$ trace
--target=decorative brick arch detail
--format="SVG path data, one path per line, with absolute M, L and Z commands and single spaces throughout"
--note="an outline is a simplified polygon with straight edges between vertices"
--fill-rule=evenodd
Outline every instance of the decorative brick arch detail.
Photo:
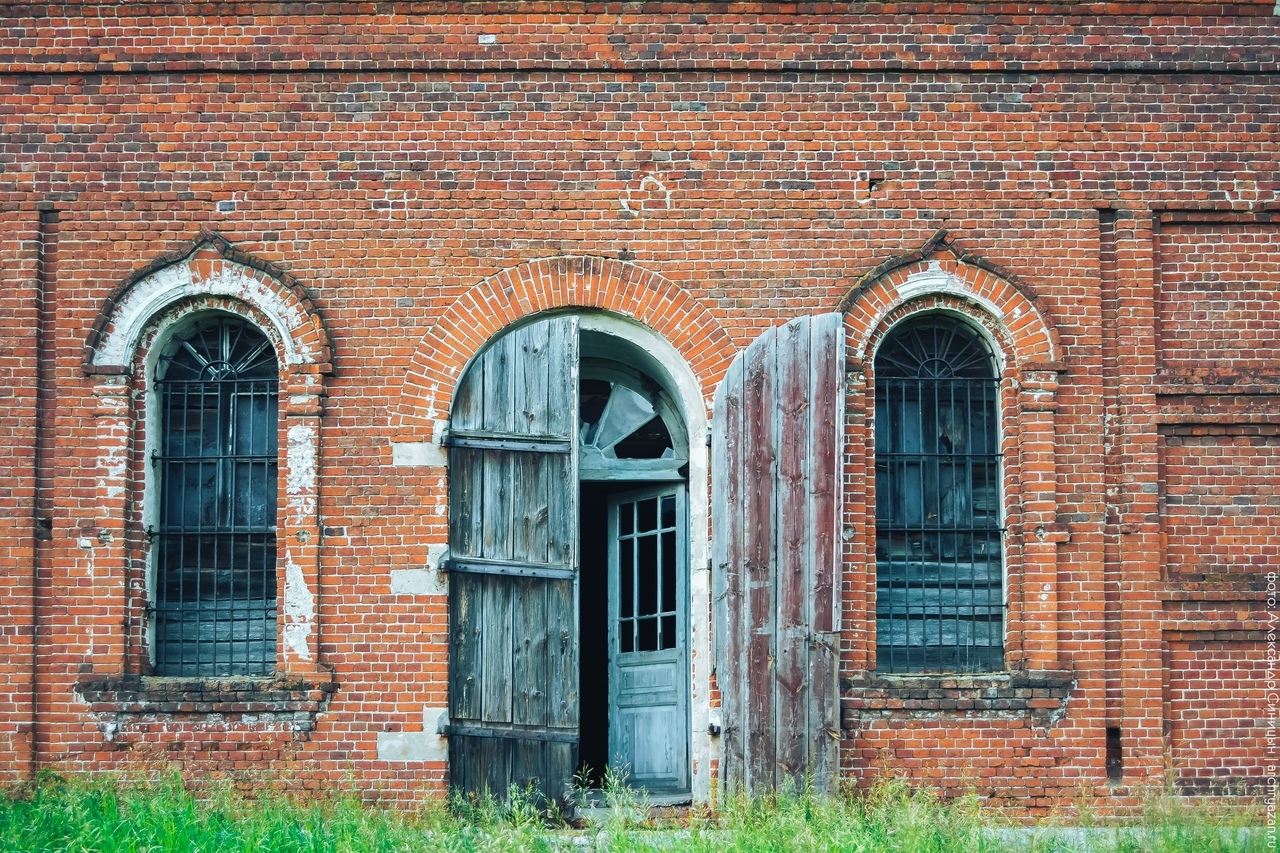
M 503 271 L 474 285 L 449 305 L 419 343 L 401 391 L 398 408 L 392 415 L 392 427 L 398 440 L 422 440 L 432 434 L 435 420 L 447 417 L 455 386 L 472 357 L 499 331 L 529 316 L 548 311 L 578 309 L 600 310 L 633 319 L 663 336 L 684 358 L 700 384 L 707 404 L 737 351 L 729 337 L 711 313 L 689 293 L 659 275 L 633 264 L 599 257 L 565 256 L 534 261 Z
M 156 502 L 153 475 L 145 459 L 156 436 L 152 377 L 156 348 L 186 318 L 206 311 L 234 314 L 249 320 L 265 334 L 275 348 L 279 366 L 281 428 L 279 445 L 280 497 L 277 520 L 279 606 L 277 676 L 326 677 L 319 658 L 318 608 L 320 527 L 318 501 L 324 378 L 333 371 L 332 350 L 324 324 L 302 286 L 286 273 L 237 251 L 214 232 L 203 232 L 187 250 L 163 256 L 126 279 L 104 303 L 86 341 L 82 368 L 95 382 L 98 470 L 95 500 L 103 543 L 96 552 L 104 600 L 114 613 L 109 623 L 133 626 L 126 635 L 111 639 L 101 672 L 122 676 L 147 672 L 145 572 L 137 567 L 149 565 L 150 541 L 141 531 Z
M 147 328 L 181 302 L 220 299 L 243 302 L 270 325 L 264 330 L 280 349 L 281 363 L 289 374 L 328 374 L 332 372 L 332 348 L 324 323 L 304 288 L 288 273 L 237 250 L 216 232 L 202 232 L 187 250 L 166 254 L 129 276 L 104 302 L 86 340 L 83 361 L 84 372 L 91 375 L 127 375 L 134 370 L 134 360 Z
M 866 625 L 864 644 L 853 651 L 853 669 L 869 668 L 874 658 L 875 571 L 851 571 L 848 567 L 875 566 L 874 354 L 887 333 L 904 319 L 919 313 L 937 311 L 965 317 L 989 338 L 1000 364 L 1001 449 L 1004 460 L 1007 589 L 1006 661 L 1012 672 L 1059 671 L 1057 640 L 1057 551 L 1069 534 L 1057 519 L 1056 396 L 1062 365 L 1062 347 L 1047 312 L 1031 290 L 991 265 L 957 251 L 940 231 L 921 249 L 871 269 L 841 300 L 847 343 L 845 482 L 863 482 L 865 499 L 845 502 L 845 525 L 854 533 L 846 547 L 845 625 Z
M 851 347 L 850 356 L 862 362 L 887 329 L 886 321 L 905 304 L 924 298 L 950 298 L 980 308 L 979 312 L 963 312 L 978 320 L 1009 348 L 1005 353 L 1013 360 L 1004 367 L 1017 370 L 1040 369 L 1056 370 L 1061 360 L 1061 348 L 1055 328 L 1036 294 L 994 266 L 961 252 L 947 240 L 946 232 L 940 231 L 921 249 L 881 265 L 865 274 L 842 299 L 838 309 L 846 315 L 845 325 Z

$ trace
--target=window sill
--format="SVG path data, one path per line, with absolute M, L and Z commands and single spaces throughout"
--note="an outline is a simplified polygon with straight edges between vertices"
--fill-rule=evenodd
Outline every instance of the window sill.
M 1065 717 L 1068 700 L 1076 684 L 1073 672 L 1044 672 L 960 674 L 886 675 L 867 673 L 852 679 L 841 679 L 842 721 L 845 729 L 858 729 L 871 720 L 890 718 L 985 717 L 1028 719 L 1039 727 L 1049 727 Z
M 258 722 L 263 715 L 280 716 L 297 723 L 314 723 L 315 716 L 324 709 L 337 686 L 334 680 L 292 676 L 221 678 L 152 677 L 131 675 L 125 676 L 82 678 L 75 686 L 75 691 L 95 714 L 163 716 L 174 719 L 220 715 L 228 722 L 251 716 Z

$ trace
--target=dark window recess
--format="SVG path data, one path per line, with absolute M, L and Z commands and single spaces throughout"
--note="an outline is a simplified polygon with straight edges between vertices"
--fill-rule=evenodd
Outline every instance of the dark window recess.
M 1117 727 L 1108 727 L 1106 731 L 1105 762 L 1108 781 L 1114 784 L 1120 783 L 1123 778 L 1123 758 L 1121 740 L 1121 729 Z
M 983 338 L 962 320 L 936 313 L 908 321 L 894 330 L 881 346 L 875 360 L 877 588 L 877 669 L 883 672 L 1002 671 L 1004 615 L 998 428 L 998 380 L 993 355 Z
M 657 459 L 674 457 L 673 441 L 668 428 L 649 397 L 625 384 L 597 379 L 583 379 L 580 384 L 580 415 L 583 422 L 581 440 L 585 446 L 598 450 L 605 458 L 630 459 Z
M 156 554 L 155 627 L 155 671 L 162 676 L 271 675 L 276 661 L 276 540 L 278 369 L 274 351 L 263 334 L 243 321 L 222 315 L 203 318 L 176 339 L 156 367 L 159 408 L 159 451 L 155 458 L 160 484 L 159 518 L 153 546 Z

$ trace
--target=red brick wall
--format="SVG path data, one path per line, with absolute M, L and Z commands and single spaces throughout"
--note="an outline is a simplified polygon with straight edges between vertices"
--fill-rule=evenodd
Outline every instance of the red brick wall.
M 31 772 L 33 755 L 33 624 L 34 558 L 36 547 L 36 497 L 35 464 L 37 440 L 37 397 L 41 276 L 39 214 L 32 209 L 7 211 L 0 218 L 0 433 L 6 437 L 0 448 L 0 463 L 6 472 L 0 490 L 0 596 L 6 603 L 7 617 L 0 631 L 0 779 L 13 780 Z
M 1280 494 L 1275 473 L 1280 469 L 1280 436 L 1272 435 L 1219 435 L 1167 438 L 1163 456 L 1164 472 L 1165 533 L 1168 543 L 1165 560 L 1169 574 L 1194 579 L 1245 580 L 1256 583 L 1266 571 L 1280 567 Z
M 1265 694 L 1266 648 L 1262 641 L 1204 639 L 1170 642 L 1165 653 L 1167 678 L 1165 701 L 1170 764 L 1176 782 L 1185 789 L 1199 793 L 1263 787 L 1267 779 L 1267 763 Z
M 561 292 L 510 306 L 458 300 L 490 276 L 560 255 L 615 258 L 670 287 L 689 322 L 667 332 L 708 388 L 723 365 L 718 340 L 742 348 L 763 329 L 800 314 L 861 306 L 940 228 L 954 244 L 930 257 L 986 275 L 1041 311 L 1057 337 L 1055 361 L 1007 378 L 1007 394 L 1052 392 L 1029 420 L 1038 443 L 1009 447 L 1008 472 L 1037 493 L 1009 492 L 1010 543 L 1011 582 L 1010 660 L 1051 675 L 983 697 L 970 683 L 869 684 L 873 559 L 864 525 L 872 495 L 865 474 L 848 476 L 842 695 L 847 726 L 841 767 L 857 783 L 887 769 L 923 784 L 977 788 L 1039 811 L 1105 786 L 1105 727 L 1121 728 L 1127 786 L 1160 782 L 1169 762 L 1194 781 L 1254 774 L 1239 758 L 1249 732 L 1210 738 L 1192 663 L 1239 687 L 1258 658 L 1262 634 L 1260 571 L 1277 567 L 1275 405 L 1280 396 L 1280 268 L 1275 261 L 1280 195 L 1280 41 L 1270 3 L 1143 6 L 878 4 L 860 7 L 722 4 L 418 6 L 377 4 L 148 7 L 134 18 L 114 6 L 6 7 L 0 14 L 0 331 L 0 457 L 13 476 L 0 486 L 0 588 L 12 619 L 0 632 L 0 775 L 29 770 L 32 578 L 40 574 L 39 761 L 75 768 L 165 760 L 234 777 L 359 786 L 406 795 L 444 783 L 444 764 L 379 761 L 378 734 L 423 729 L 422 708 L 445 705 L 448 627 L 443 599 L 392 596 L 389 571 L 423 567 L 428 547 L 446 541 L 445 471 L 391 466 L 391 439 L 430 440 L 430 397 L 501 311 L 610 302 Z M 145 543 L 139 490 L 126 494 L 118 532 L 99 501 L 98 404 L 83 352 L 108 297 L 132 275 L 211 230 L 306 289 L 333 342 L 335 373 L 326 381 L 321 437 L 318 650 L 338 689 L 329 695 L 323 677 L 281 687 L 297 709 L 250 710 L 234 696 L 204 692 L 120 714 L 121 693 L 82 698 L 77 680 L 118 676 L 128 607 L 94 593 L 145 600 Z M 52 540 L 34 545 L 38 203 L 57 210 L 57 265 L 47 271 L 48 373 L 57 404 L 45 429 Z M 1204 627 L 1226 638 L 1167 640 L 1197 626 L 1171 614 L 1203 602 L 1247 618 Z M 847 420 L 848 472 L 865 464 L 870 415 L 853 403 Z M 1225 686 L 1211 701 L 1247 711 Z M 145 471 L 144 447 L 134 442 L 131 471 Z M 867 308 L 872 319 L 909 306 Z M 99 559 L 119 547 L 120 566 Z
M 1274 320 L 1280 316 L 1280 294 L 1274 285 L 1280 278 L 1280 224 L 1252 226 L 1217 224 L 1188 224 L 1163 231 L 1160 236 L 1159 338 L 1161 346 L 1161 367 L 1168 373 L 1226 380 L 1266 377 L 1276 381 L 1276 354 L 1280 347 L 1280 330 Z

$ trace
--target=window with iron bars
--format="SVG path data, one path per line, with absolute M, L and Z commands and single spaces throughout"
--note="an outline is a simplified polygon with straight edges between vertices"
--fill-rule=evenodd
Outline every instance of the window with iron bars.
M 889 334 L 875 357 L 877 644 L 877 670 L 890 673 L 999 671 L 1004 668 L 1004 608 L 998 403 L 999 380 L 994 357 L 985 339 L 965 321 L 947 314 L 927 314 L 904 322 Z
M 238 317 L 207 314 L 175 337 L 156 367 L 159 436 L 153 461 L 158 472 L 160 501 L 157 527 L 153 534 L 156 578 L 153 608 L 155 673 L 162 675 L 210 677 L 271 675 L 276 663 L 276 548 L 278 365 L 271 343 L 260 331 Z

